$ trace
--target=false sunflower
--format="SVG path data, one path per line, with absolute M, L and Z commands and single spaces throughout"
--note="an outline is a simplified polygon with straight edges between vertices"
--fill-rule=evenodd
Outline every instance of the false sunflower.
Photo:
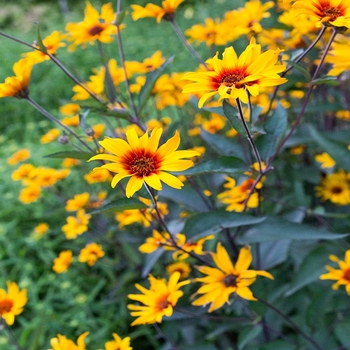
M 185 0 L 163 0 L 162 3 L 162 7 L 151 3 L 148 3 L 145 7 L 138 5 L 131 5 L 132 10 L 133 8 L 132 19 L 135 21 L 141 18 L 156 18 L 158 24 L 163 19 L 170 21 L 174 19 L 176 8 Z
M 25 58 L 20 60 L 13 65 L 13 70 L 16 76 L 6 78 L 4 83 L 0 84 L 0 98 L 5 97 L 27 98 L 29 94 L 28 86 L 33 65 L 31 60 Z
M 280 64 L 276 64 L 279 56 L 280 50 L 269 50 L 263 53 L 261 51 L 261 45 L 256 44 L 255 38 L 252 38 L 249 44 L 242 54 L 238 57 L 233 47 L 225 48 L 222 60 L 218 58 L 218 53 L 213 58 L 208 60 L 209 65 L 213 67 L 213 71 L 197 72 L 191 72 L 184 75 L 183 79 L 195 81 L 184 86 L 183 93 L 198 93 L 202 95 L 198 104 L 199 108 L 202 108 L 205 102 L 211 97 L 217 94 L 220 96 L 219 100 L 229 98 L 240 99 L 243 103 L 248 103 L 247 91 L 253 96 L 258 96 L 261 87 L 275 86 L 283 84 L 288 80 L 277 75 L 284 70 L 285 66 Z
M 191 304 L 198 306 L 203 306 L 210 304 L 209 313 L 223 306 L 226 302 L 229 303 L 229 297 L 234 292 L 242 298 L 249 300 L 256 300 L 249 288 L 250 285 L 254 283 L 258 275 L 273 279 L 273 276 L 268 272 L 260 270 L 248 270 L 252 260 L 251 250 L 249 246 L 243 247 L 240 251 L 237 262 L 233 265 L 225 248 L 219 242 L 217 246 L 217 252 L 211 254 L 217 268 L 202 266 L 196 267 L 200 272 L 206 275 L 205 277 L 197 278 L 196 281 L 204 283 L 195 294 L 203 294 Z
M 81 44 L 83 48 L 88 44 L 93 44 L 96 40 L 105 43 L 110 43 L 113 41 L 113 37 L 117 32 L 117 28 L 115 24 L 116 18 L 116 14 L 114 11 L 111 3 L 107 3 L 102 6 L 101 15 L 87 0 L 85 11 L 85 16 L 83 21 L 78 23 L 68 23 L 66 27 L 68 34 L 68 40 L 74 43 L 68 48 L 73 52 L 77 46 Z M 118 27 L 122 29 L 122 25 Z
M 85 338 L 88 336 L 89 332 L 85 332 L 78 337 L 76 345 L 73 340 L 71 340 L 60 334 L 56 335 L 58 336 L 50 340 L 50 345 L 54 348 L 49 350 L 86 350 L 85 342 Z
M 131 346 L 130 345 L 130 337 L 126 337 L 122 339 L 118 334 L 114 333 L 113 332 L 113 336 L 114 340 L 106 342 L 105 345 L 105 350 L 133 350 Z
M 102 166 L 95 169 L 106 169 L 117 174 L 113 178 L 111 184 L 113 188 L 124 178 L 130 177 L 126 189 L 126 196 L 130 197 L 141 188 L 144 183 L 157 190 L 162 190 L 161 180 L 172 188 L 180 189 L 184 184 L 176 177 L 166 171 L 182 171 L 187 169 L 193 165 L 193 161 L 181 159 L 200 155 L 195 151 L 185 150 L 177 151 L 180 141 L 180 137 L 178 132 L 164 144 L 158 148 L 159 142 L 162 132 L 162 128 L 154 128 L 149 138 L 147 131 L 139 138 L 134 127 L 126 132 L 126 140 L 118 138 L 107 138 L 103 141 L 99 141 L 100 145 L 112 154 L 98 154 L 88 160 L 105 160 L 113 162 Z
M 184 293 L 179 289 L 183 286 L 190 283 L 187 279 L 187 281 L 178 282 L 181 276 L 180 272 L 174 272 L 170 277 L 167 283 L 164 279 L 157 279 L 151 275 L 149 277 L 150 285 L 150 289 L 147 289 L 138 284 L 135 285 L 137 289 L 141 291 L 144 294 L 129 294 L 127 298 L 140 302 L 145 305 L 137 305 L 129 304 L 127 309 L 131 310 L 131 315 L 139 317 L 130 325 L 152 324 L 157 322 L 161 323 L 163 316 L 171 316 L 173 312 L 173 309 L 179 299 Z
M 22 313 L 24 307 L 27 302 L 26 289 L 20 291 L 18 285 L 14 282 L 7 282 L 7 286 L 8 292 L 0 288 L 0 318 L 4 319 L 7 325 L 11 326 L 14 322 L 16 316 Z
M 295 15 L 304 14 L 309 15 L 317 20 L 317 26 L 323 25 L 328 26 L 343 27 L 350 28 L 350 0 L 298 0 L 293 4 L 293 8 L 295 11 Z
M 320 277 L 321 280 L 337 280 L 332 286 L 332 290 L 337 290 L 340 285 L 345 285 L 345 288 L 348 295 L 350 295 L 350 250 L 347 250 L 345 254 L 345 261 L 341 260 L 333 254 L 329 256 L 329 259 L 334 262 L 338 263 L 340 269 L 336 269 L 330 266 L 326 266 L 328 273 L 322 274 Z

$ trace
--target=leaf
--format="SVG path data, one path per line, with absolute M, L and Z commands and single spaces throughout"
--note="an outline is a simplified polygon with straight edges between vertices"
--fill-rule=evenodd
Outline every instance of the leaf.
M 146 82 L 144 86 L 141 89 L 139 96 L 139 101 L 138 112 L 140 113 L 143 108 L 145 105 L 152 92 L 153 86 L 154 88 L 155 83 L 161 75 L 167 66 L 173 61 L 174 57 L 175 56 L 172 56 L 163 63 L 160 68 L 157 69 L 152 72 L 147 74 L 146 78 Z
M 213 134 L 209 133 L 204 130 L 201 130 L 200 136 L 209 146 L 219 154 L 227 156 L 233 156 L 238 158 L 244 160 L 244 154 L 237 138 L 228 138 L 217 134 Z
M 340 144 L 330 140 L 325 137 L 318 132 L 312 124 L 308 125 L 310 134 L 312 137 L 324 150 L 326 152 L 334 159 L 339 167 L 347 171 L 350 171 L 350 152 L 345 145 Z
M 46 155 L 42 158 L 70 158 L 77 159 L 86 160 L 90 159 L 93 155 L 93 154 L 85 152 L 73 151 L 64 151 L 62 152 L 57 152 L 52 154 Z
M 255 217 L 247 214 L 232 212 L 228 212 L 219 208 L 218 210 L 215 210 L 203 213 L 197 214 L 191 217 L 186 221 L 183 231 L 187 237 L 191 238 L 216 233 L 221 231 L 225 228 L 237 227 L 242 226 L 255 224 L 263 222 L 265 219 L 265 217 Z
M 216 173 L 233 175 L 234 174 L 240 174 L 247 170 L 246 164 L 242 160 L 235 157 L 222 156 L 215 159 L 206 161 L 180 173 L 182 175 L 195 175 L 209 173 Z
M 287 127 L 287 114 L 286 109 L 279 104 L 277 106 L 273 113 L 268 119 L 264 126 L 265 132 L 266 130 L 266 135 L 260 137 L 257 142 L 257 146 L 259 149 L 260 154 L 263 159 L 267 159 L 271 157 L 275 152 L 280 141 Z
M 350 234 L 341 234 L 329 232 L 322 228 L 312 227 L 314 226 L 293 223 L 281 218 L 273 217 L 268 217 L 265 221 L 258 225 L 253 227 L 246 232 L 244 236 L 239 237 L 236 241 L 240 244 L 242 244 L 271 241 L 284 239 L 299 240 L 333 240 L 347 237 Z
M 241 350 L 247 345 L 262 332 L 262 328 L 260 325 L 256 325 L 256 326 L 245 328 L 241 331 L 239 332 L 238 339 L 238 349 Z
M 147 207 L 145 204 L 134 198 L 120 198 L 116 200 L 102 206 L 88 213 L 91 214 L 95 214 L 103 212 L 103 211 L 112 210 L 115 212 L 120 212 L 126 210 L 146 209 Z
M 227 103 L 226 98 L 223 102 L 223 110 L 226 117 L 229 121 L 234 129 L 239 133 L 245 135 L 246 135 L 246 131 L 241 120 L 239 116 L 238 110 L 234 107 L 228 102 Z
M 147 254 L 144 262 L 141 276 L 142 278 L 146 278 L 151 270 L 155 264 L 157 262 L 164 252 L 164 249 L 157 249 L 157 250 L 150 254 Z
M 106 94 L 108 101 L 110 101 L 113 105 L 116 100 L 116 92 L 112 77 L 110 72 L 108 64 L 106 64 L 104 65 L 105 69 L 104 86 Z
M 267 270 L 285 261 L 286 261 L 291 241 L 286 239 L 281 240 L 261 243 L 259 248 L 261 257 L 261 264 L 260 269 Z
M 318 246 L 318 247 L 309 253 L 307 255 L 296 272 L 287 292 L 286 291 L 285 296 L 289 296 L 293 294 L 302 288 L 314 282 L 319 280 L 319 276 L 324 273 L 327 273 L 324 266 L 329 262 L 328 257 L 330 253 L 330 249 L 326 246 Z
M 339 83 L 336 77 L 330 76 L 326 76 L 321 78 L 313 80 L 312 84 L 315 85 L 319 85 L 323 84 L 331 86 L 338 86 L 339 84 Z
M 288 64 L 289 64 L 294 68 L 298 70 L 306 79 L 309 83 L 312 79 L 312 78 L 309 72 L 309 71 L 299 64 L 293 61 L 287 60 Z
M 120 12 L 119 11 L 115 25 L 118 26 L 121 24 L 122 24 L 123 21 L 127 13 L 127 12 L 128 11 L 124 10 Z
M 84 129 L 91 128 L 91 126 L 87 124 L 86 120 L 90 112 L 90 108 L 83 112 L 85 113 L 79 113 L 79 122 L 80 126 Z
M 39 23 L 37 21 L 36 25 L 37 23 L 37 40 L 36 44 L 42 52 L 47 53 L 47 49 L 43 43 L 41 38 L 40 27 Z
M 343 321 L 336 324 L 334 331 L 337 338 L 340 342 L 343 345 L 348 347 L 350 344 L 350 331 L 349 333 L 350 325 L 350 321 L 348 320 L 343 320 Z

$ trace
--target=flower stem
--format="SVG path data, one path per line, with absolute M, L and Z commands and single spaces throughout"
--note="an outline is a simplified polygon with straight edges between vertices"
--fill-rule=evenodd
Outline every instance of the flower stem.
M 51 121 L 63 128 L 68 133 L 78 140 L 81 144 L 91 152 L 94 154 L 95 153 L 93 149 L 84 141 L 73 131 L 52 115 L 42 107 L 30 97 L 29 96 L 24 99 L 43 115 Z
M 164 220 L 161 215 L 158 205 L 157 200 L 154 195 L 151 189 L 148 185 L 148 184 L 144 183 L 146 189 L 151 198 L 152 203 L 154 208 L 156 211 L 157 217 L 160 224 L 165 232 L 169 233 L 170 238 L 171 242 L 171 247 L 172 247 L 185 253 L 198 260 L 202 263 L 206 265 L 208 265 L 208 261 L 207 261 L 199 256 L 190 251 L 188 251 L 184 249 L 180 246 L 177 243 L 173 235 L 170 231 Z
M 11 343 L 19 350 L 24 350 L 20 345 L 14 336 L 10 328 L 7 324 L 5 320 L 0 316 L 0 326 L 1 326 L 6 329 L 7 332 L 9 336 L 10 343 Z
M 290 319 L 290 317 L 285 314 L 280 310 L 274 306 L 263 299 L 255 295 L 254 296 L 255 298 L 263 304 L 278 314 L 294 328 L 301 336 L 309 342 L 318 350 L 322 350 L 321 346 L 311 337 L 304 332 L 295 322 Z
M 183 44 L 190 52 L 195 59 L 208 70 L 208 66 L 207 65 L 204 61 L 197 53 L 193 48 L 188 42 L 183 34 L 176 21 L 174 19 L 170 21 L 170 22 L 175 32 L 180 40 Z
M 318 65 L 316 68 L 306 95 L 302 105 L 301 110 L 298 116 L 287 135 L 284 138 L 273 155 L 269 158 L 267 162 L 267 168 L 272 162 L 278 154 L 279 154 L 286 142 L 293 133 L 300 123 L 303 116 L 305 112 L 307 106 L 315 84 L 314 83 L 327 55 L 331 45 L 337 33 L 337 29 L 333 28 L 332 34 L 330 39 L 325 49 Z

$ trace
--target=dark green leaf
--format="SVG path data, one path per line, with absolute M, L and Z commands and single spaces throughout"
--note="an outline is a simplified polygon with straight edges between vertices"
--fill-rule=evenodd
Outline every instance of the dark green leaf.
M 198 214 L 189 218 L 186 222 L 183 231 L 188 237 L 200 236 L 204 236 L 208 234 L 213 234 L 221 231 L 225 228 L 236 227 L 255 224 L 263 222 L 265 219 L 265 217 L 255 217 L 247 214 L 232 212 L 228 212 L 224 210 L 216 210 Z
M 245 328 L 241 331 L 240 332 L 238 338 L 238 349 L 240 350 L 244 349 L 246 345 L 247 345 L 262 332 L 262 328 L 260 325 L 256 325 L 256 326 Z
M 43 43 L 41 38 L 40 27 L 39 23 L 35 23 L 37 24 L 37 42 L 36 44 L 42 52 L 47 53 L 47 50 Z
M 309 130 L 310 134 L 313 138 L 324 150 L 326 152 L 334 159 L 339 167 L 347 171 L 350 171 L 350 153 L 346 146 L 335 142 L 328 139 L 318 132 L 313 125 L 309 124 Z
M 105 64 L 105 73 L 104 84 L 106 95 L 109 101 L 113 104 L 116 100 L 116 92 L 111 74 L 109 68 L 108 64 Z
M 235 157 L 228 157 L 222 156 L 212 160 L 206 161 L 191 168 L 185 171 L 181 172 L 181 175 L 193 175 L 209 173 L 219 173 L 232 175 L 235 174 L 241 174 L 247 170 L 247 166 L 242 160 Z
M 44 158 L 70 158 L 77 159 L 86 160 L 90 159 L 93 155 L 94 154 L 84 152 L 74 151 L 65 151 L 61 152 L 58 152 L 44 156 Z
M 290 65 L 304 75 L 304 76 L 308 82 L 310 82 L 312 78 L 309 72 L 309 71 L 299 64 L 295 62 L 291 61 L 287 61 Z
M 90 109 L 88 109 L 83 112 L 84 113 L 79 113 L 79 123 L 82 128 L 85 129 L 91 128 L 91 127 L 86 121 L 88 116 L 90 112 Z
M 123 21 L 127 13 L 127 12 L 128 11 L 124 10 L 120 12 L 119 11 L 115 25 L 118 26 L 121 24 L 122 24 Z
M 264 159 L 268 159 L 270 157 L 274 154 L 281 139 L 287 127 L 287 116 L 286 109 L 279 104 L 278 104 L 272 115 L 268 119 L 264 127 L 265 131 L 266 131 L 266 135 L 260 137 L 257 142 L 257 145 L 259 149 L 261 157 Z
M 331 233 L 322 228 L 319 228 L 308 225 L 292 223 L 284 219 L 275 217 L 268 217 L 264 222 L 248 230 L 244 236 L 238 238 L 237 241 L 241 244 L 260 242 L 264 242 L 283 239 L 300 240 L 332 240 L 344 238 L 348 236 L 348 234 Z
M 203 140 L 214 150 L 219 154 L 227 156 L 233 156 L 238 158 L 244 160 L 244 154 L 242 149 L 237 138 L 228 138 L 217 134 L 213 134 L 209 133 L 202 129 L 200 135 Z
M 142 278 L 146 278 L 155 264 L 157 262 L 164 252 L 165 251 L 161 248 L 159 249 L 158 249 L 154 252 L 150 254 L 147 254 L 145 258 L 145 262 L 144 262 L 141 276 Z
M 126 210 L 143 209 L 148 208 L 145 204 L 134 198 L 121 198 L 100 207 L 88 213 L 90 214 L 94 214 L 101 213 L 101 212 L 109 210 L 114 212 L 118 212 Z
M 341 322 L 337 323 L 334 330 L 336 336 L 342 345 L 346 346 L 348 348 L 350 345 L 350 321 L 348 320 L 344 320 Z
M 229 121 L 232 126 L 237 132 L 241 134 L 246 135 L 246 132 L 244 127 L 242 121 L 239 116 L 238 110 L 225 100 L 223 102 L 223 110 L 226 117 Z
M 288 256 L 288 252 L 291 241 L 286 239 L 282 240 L 268 242 L 264 242 L 260 244 L 261 265 L 260 268 L 264 270 L 267 270 L 285 261 Z
M 161 75 L 167 66 L 173 61 L 174 57 L 175 56 L 172 56 L 163 63 L 161 67 L 156 70 L 152 72 L 147 74 L 146 78 L 146 82 L 144 86 L 141 89 L 139 96 L 139 101 L 138 112 L 140 113 L 143 108 L 145 105 L 152 92 L 155 83 Z
M 327 76 L 320 78 L 313 81 L 313 85 L 319 85 L 323 84 L 333 86 L 338 86 L 339 84 L 339 83 L 336 77 L 330 76 Z

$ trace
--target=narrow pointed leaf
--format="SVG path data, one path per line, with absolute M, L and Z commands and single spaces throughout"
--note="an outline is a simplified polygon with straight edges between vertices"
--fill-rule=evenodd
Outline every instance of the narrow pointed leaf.
M 73 151 L 66 151 L 64 152 L 58 152 L 44 156 L 44 158 L 70 158 L 83 160 L 87 160 L 93 156 L 93 154 L 85 152 Z
M 187 170 L 180 173 L 182 175 L 193 175 L 209 173 L 216 173 L 233 175 L 234 174 L 241 174 L 248 169 L 246 165 L 241 159 L 234 157 L 226 156 L 222 156 L 215 159 L 209 160 L 195 166 Z
M 88 213 L 91 214 L 95 214 L 100 213 L 106 211 L 120 212 L 126 210 L 142 209 L 146 209 L 147 207 L 145 204 L 134 198 L 121 198 L 100 207 Z
M 246 132 L 243 125 L 241 120 L 239 117 L 238 110 L 225 100 L 223 102 L 223 110 L 226 117 L 229 121 L 232 126 L 237 132 L 241 134 L 246 135 Z

